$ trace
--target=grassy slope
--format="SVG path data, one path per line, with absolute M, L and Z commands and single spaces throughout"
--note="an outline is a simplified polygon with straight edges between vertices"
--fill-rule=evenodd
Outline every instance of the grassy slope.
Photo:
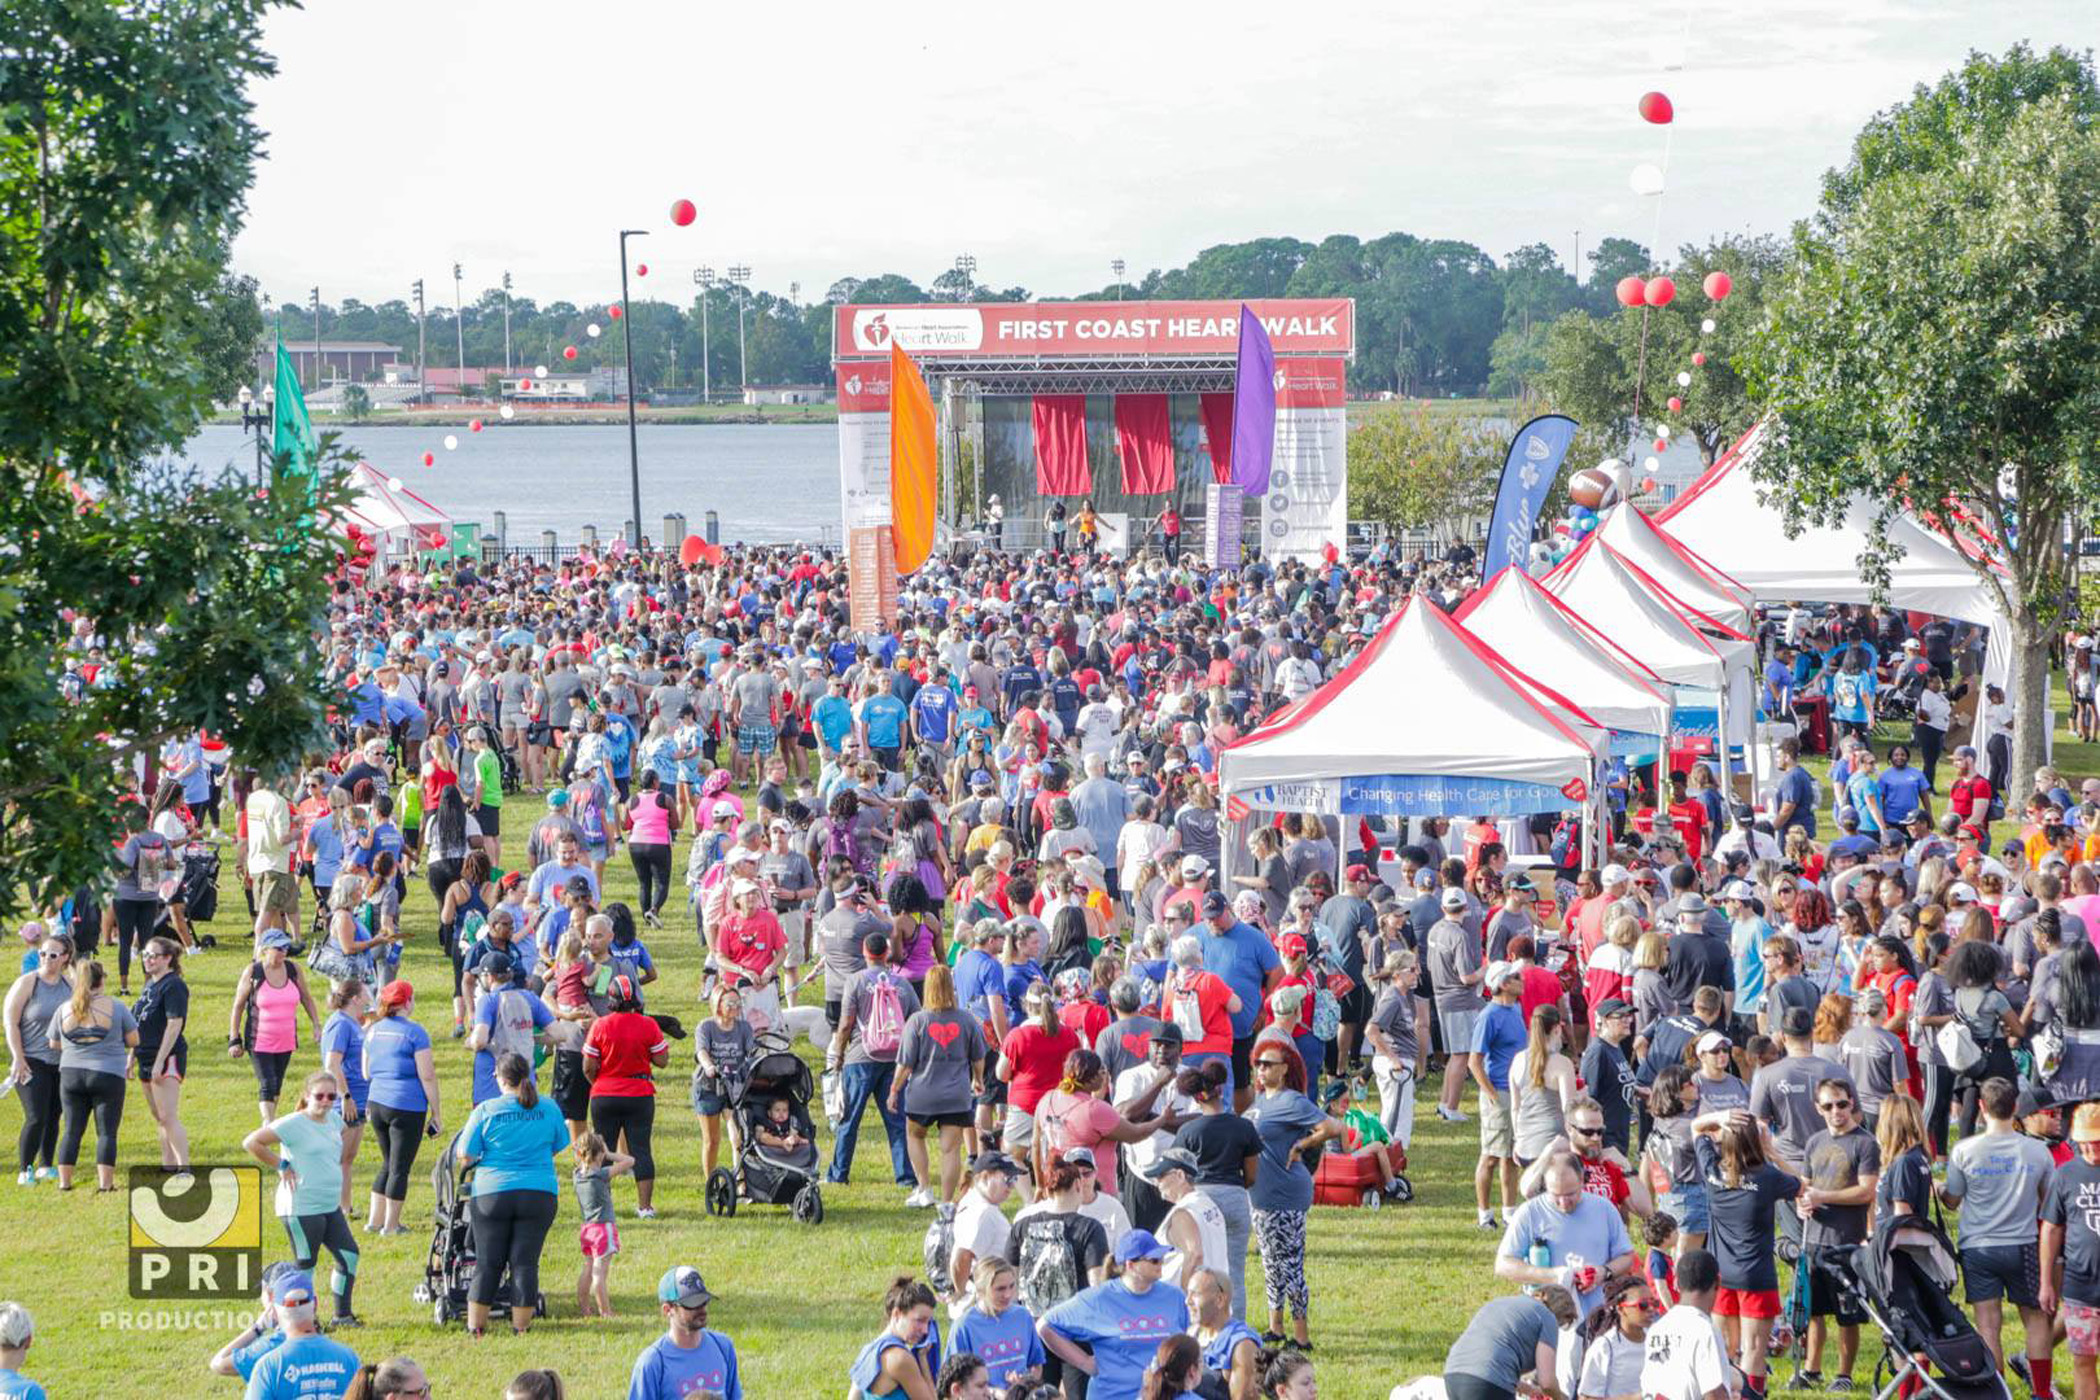
M 730 1222 L 708 1219 L 701 1210 L 698 1131 L 684 1105 L 690 1043 L 677 1043 L 658 1118 L 658 1221 L 633 1220 L 631 1187 L 617 1193 L 625 1251 L 614 1268 L 615 1322 L 582 1322 L 573 1315 L 576 1206 L 567 1197 L 546 1254 L 544 1285 L 553 1313 L 523 1342 L 501 1335 L 473 1344 L 457 1331 L 440 1334 L 409 1294 L 420 1278 L 429 1218 L 428 1149 L 410 1191 L 411 1235 L 366 1241 L 358 1304 L 368 1328 L 347 1338 L 366 1357 L 410 1353 L 426 1366 L 440 1395 L 490 1396 L 527 1364 L 560 1369 L 579 1398 L 621 1395 L 632 1356 L 656 1334 L 653 1282 L 672 1263 L 694 1263 L 722 1296 L 712 1321 L 736 1338 L 754 1395 L 838 1393 L 848 1361 L 879 1323 L 877 1297 L 894 1272 L 916 1272 L 925 1214 L 904 1211 L 880 1167 L 885 1149 L 873 1114 L 863 1128 L 856 1185 L 826 1190 L 827 1220 L 814 1230 L 795 1225 L 780 1208 L 749 1208 Z M 1499 1291 L 1490 1271 L 1495 1238 L 1472 1227 L 1470 1176 L 1477 1149 L 1471 1125 L 1442 1125 L 1423 1102 L 1411 1171 L 1419 1196 L 1411 1207 L 1372 1212 L 1318 1208 L 1313 1215 L 1309 1270 L 1323 1394 L 1380 1397 L 1398 1379 L 1432 1371 L 1474 1307 Z M 202 1368 L 232 1328 L 136 1334 L 104 1311 L 137 1307 L 126 1295 L 123 1197 L 0 1187 L 0 1295 L 29 1302 L 42 1328 L 27 1370 L 58 1395 L 86 1393 L 93 1381 L 134 1372 L 148 1356 L 176 1398 L 234 1391 Z M 240 1160 L 238 1141 L 256 1123 L 249 1069 L 213 1051 L 243 957 L 228 949 L 191 961 L 198 1022 L 185 1110 L 198 1162 Z M 460 1043 L 443 1038 L 439 993 L 446 979 L 427 888 L 413 879 L 405 922 L 415 936 L 406 957 L 408 974 L 426 993 L 424 1022 L 436 1031 L 450 1122 L 463 1122 L 470 1066 Z M 658 1003 L 692 1019 L 699 960 L 691 934 L 668 928 L 649 941 L 665 972 Z M 126 1106 L 120 1163 L 156 1161 L 151 1122 L 135 1093 Z M 241 943 L 243 903 L 229 867 L 221 916 L 212 926 L 224 944 Z M 2068 775 L 2094 772 L 2100 756 L 2059 732 L 2058 763 Z M 609 867 L 611 897 L 633 900 L 633 872 L 619 859 Z M 536 805 L 523 795 L 508 802 L 507 828 L 522 829 Z M 311 1046 L 302 1046 L 288 1083 L 316 1065 Z M 357 1169 L 368 1180 L 374 1161 L 369 1143 Z M 269 1223 L 270 1258 L 281 1254 L 281 1237 Z M 1863 1378 L 1879 1344 L 1868 1338 Z

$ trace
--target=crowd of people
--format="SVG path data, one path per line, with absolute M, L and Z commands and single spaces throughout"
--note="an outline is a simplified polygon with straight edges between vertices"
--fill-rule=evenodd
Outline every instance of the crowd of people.
M 712 1210 L 785 1175 L 798 1212 L 852 1177 L 872 1108 L 902 1209 L 925 1211 L 925 1242 L 847 1378 L 864 1395 L 1314 1396 L 1308 1221 L 1314 1202 L 1402 1203 L 1420 1086 L 1443 1121 L 1479 1123 L 1475 1208 L 1504 1287 L 1451 1350 L 1448 1394 L 1702 1395 L 1642 1377 L 1672 1329 L 1753 1397 L 1768 1387 L 1782 1256 L 1808 1277 L 1800 1384 L 1850 1386 L 1862 1320 L 1836 1255 L 1889 1215 L 1956 1209 L 1978 1320 L 2021 1309 L 2036 1394 L 2048 1393 L 2051 1318 L 2068 1326 L 2083 1400 L 2100 1343 L 2100 1248 L 2038 1131 L 2100 1076 L 2099 779 L 2073 794 L 2046 768 L 2023 800 L 1987 776 L 1998 749 L 1954 746 L 1944 795 L 1922 729 L 1886 745 L 1860 676 L 1918 659 L 1943 693 L 1980 655 L 1978 639 L 1865 609 L 1770 619 L 1769 705 L 1823 687 L 1844 732 L 1827 795 L 1786 740 L 1774 789 L 1742 802 L 1702 763 L 1665 775 L 1615 759 L 1606 787 L 1614 840 L 1600 865 L 1584 868 L 1573 812 L 1504 820 L 1227 813 L 1216 788 L 1219 751 L 1344 668 L 1410 595 L 1457 602 L 1467 561 L 1192 568 L 1161 557 L 978 554 L 937 560 L 905 583 L 894 621 L 855 630 L 840 562 L 794 550 L 742 549 L 692 572 L 658 554 L 390 571 L 340 586 L 323 655 L 341 701 L 332 746 L 296 773 L 260 770 L 196 735 L 144 765 L 113 880 L 35 922 L 4 1016 L 23 1117 L 18 1182 L 70 1190 L 91 1118 L 98 1189 L 114 1189 L 118 1123 L 135 1075 L 167 1169 L 191 1162 L 182 1098 L 193 1027 L 185 958 L 215 955 L 196 876 L 225 848 L 253 919 L 224 1049 L 253 1068 L 259 1124 L 241 1146 L 276 1176 L 288 1260 L 271 1274 L 258 1331 L 212 1361 L 270 1400 L 326 1361 L 375 1395 L 418 1394 L 413 1362 L 362 1368 L 346 1345 L 364 1244 L 404 1232 L 426 1143 L 470 1175 L 468 1332 L 533 1327 L 546 1246 L 567 1194 L 578 1206 L 577 1311 L 607 1315 L 621 1219 L 654 1220 L 660 1078 L 684 1075 Z M 711 1291 L 684 1265 L 660 1281 L 665 1334 L 635 1362 L 629 1397 L 744 1393 L 734 1344 L 706 1323 Z M 805 1039 L 820 1074 L 810 1096 L 762 1065 Z M 658 978 L 671 948 L 705 967 L 698 999 Z M 634 902 L 607 897 L 613 862 L 632 868 Z M 2008 1160 L 2031 1196 L 2024 1255 Z M 361 1228 L 353 1189 L 368 1136 L 370 1184 Z M 324 1253 L 331 1322 L 316 1319 Z M 513 1395 L 559 1393 L 535 1372 Z

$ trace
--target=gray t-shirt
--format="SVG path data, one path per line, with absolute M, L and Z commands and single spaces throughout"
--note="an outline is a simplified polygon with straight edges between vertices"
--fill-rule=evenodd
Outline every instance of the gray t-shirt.
M 25 1056 L 30 1059 L 55 1066 L 60 1060 L 60 1053 L 49 1046 L 50 1030 L 70 998 L 72 989 L 64 978 L 48 985 L 34 973 L 24 975 L 30 987 L 21 1013 L 20 1027 Z
M 581 1221 L 586 1224 L 612 1224 L 614 1220 L 609 1168 L 602 1165 L 594 1169 L 577 1169 L 573 1172 L 572 1181 L 581 1212 Z
M 1538 1344 L 1556 1342 L 1559 1328 L 1551 1311 L 1535 1298 L 1519 1294 L 1494 1298 L 1480 1308 L 1446 1355 L 1444 1374 L 1474 1376 L 1500 1389 L 1513 1392 L 1521 1376 L 1534 1370 Z
M 1851 1087 L 1853 1081 L 1841 1065 L 1817 1056 L 1789 1056 L 1757 1070 L 1751 1085 L 1750 1114 L 1772 1126 L 1777 1145 L 1791 1164 L 1804 1161 L 1810 1140 L 1824 1129 L 1815 1098 L 1816 1087 L 1824 1078 L 1838 1078 Z
M 725 1086 L 743 1081 L 753 1056 L 755 1036 L 749 1023 L 741 1019 L 726 1028 L 713 1015 L 700 1022 L 695 1033 L 696 1067 L 699 1053 L 703 1049 L 715 1066 Z M 704 1070 L 696 1069 L 696 1074 L 704 1074 Z
M 872 913 L 840 907 L 824 916 L 818 926 L 818 948 L 825 979 L 824 995 L 827 1001 L 842 999 L 850 979 L 866 967 L 862 941 L 869 932 L 889 932 L 889 923 Z
M 1480 947 L 1475 937 L 1461 924 L 1448 919 L 1439 919 L 1429 932 L 1426 951 L 1431 980 L 1436 990 L 1436 1005 L 1440 1012 L 1478 1011 L 1483 1004 L 1477 986 L 1467 985 L 1462 979 L 1480 968 Z
M 781 690 L 778 680 L 768 671 L 748 671 L 737 678 L 733 688 L 739 704 L 739 724 L 746 726 L 771 724 L 773 709 L 779 702 Z
M 1809 1140 L 1805 1161 L 1807 1171 L 1805 1182 L 1821 1191 L 1846 1190 L 1859 1185 L 1864 1176 L 1880 1174 L 1881 1155 L 1874 1137 L 1861 1126 L 1838 1136 L 1825 1129 Z M 1859 1243 L 1865 1239 L 1870 1207 L 1865 1203 L 1854 1205 L 1825 1205 L 1806 1218 L 1804 1241 L 1810 1248 Z
M 124 1038 L 139 1029 L 131 1008 L 113 1000 L 111 1024 L 105 1028 L 85 1021 L 59 1034 L 61 1043 L 59 1063 L 61 1070 L 85 1070 L 123 1076 L 129 1049 Z M 59 1019 L 55 1016 L 51 1022 L 54 1032 L 59 1027 Z
M 1370 1024 L 1376 1027 L 1391 1041 L 1399 1055 L 1398 1064 L 1411 1073 L 1419 1057 L 1415 1028 L 1414 996 L 1388 985 L 1380 991 L 1370 1018 Z
M 871 986 L 878 975 L 886 976 L 895 989 L 901 1013 L 907 1023 L 919 1009 L 918 999 L 909 982 L 896 969 L 887 967 L 880 969 L 865 967 L 847 981 L 842 999 L 841 1013 L 842 1021 L 849 1016 L 853 1022 L 851 1040 L 843 1060 L 843 1064 L 894 1063 L 896 1051 L 883 1055 L 871 1054 L 865 1045 L 864 1030 L 872 1001 Z
M 1901 1039 L 1881 1026 L 1861 1022 L 1848 1030 L 1838 1044 L 1838 1058 L 1858 1089 L 1862 1111 L 1869 1115 L 1877 1114 L 1882 1104 L 1898 1084 L 1907 1082 L 1909 1075 L 1907 1051 Z
M 548 675 L 545 686 L 548 699 L 547 719 L 555 729 L 567 729 L 572 723 L 576 697 L 584 688 L 583 678 L 573 669 L 565 668 Z
M 901 1097 L 905 1112 L 923 1115 L 969 1113 L 972 1107 L 972 1064 L 986 1057 L 986 1044 L 977 1019 L 965 1011 L 953 1008 L 935 1011 L 920 1011 L 906 1022 L 895 1061 L 912 1072 Z
M 1960 1241 L 1963 1248 L 2032 1244 L 2036 1239 L 2041 1193 L 2054 1170 L 2054 1157 L 2043 1143 L 2022 1133 L 1983 1133 L 1963 1138 L 1951 1151 L 1946 1178 L 1947 1193 L 1960 1196 Z
M 763 877 L 784 893 L 799 893 L 813 888 L 817 882 L 812 866 L 804 855 L 796 851 L 782 853 L 769 850 L 760 857 L 759 868 Z M 807 912 L 811 906 L 806 903 L 795 903 L 775 912 L 783 912 L 787 908 Z

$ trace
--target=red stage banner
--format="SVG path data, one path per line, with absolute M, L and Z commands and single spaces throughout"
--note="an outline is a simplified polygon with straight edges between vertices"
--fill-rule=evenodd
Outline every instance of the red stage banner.
M 1231 460 L 1234 414 L 1234 395 L 1227 391 L 1201 395 L 1200 410 L 1214 481 L 1220 484 L 1228 484 L 1232 481 Z
M 1169 401 L 1167 394 L 1118 394 L 1114 401 L 1114 414 L 1123 492 L 1128 495 L 1150 495 L 1171 492 L 1174 485 L 1174 458 Z
M 834 360 L 887 356 L 893 340 L 916 357 L 969 357 L 1232 355 L 1237 345 L 1239 303 L 1226 301 L 948 304 L 901 306 L 841 306 L 835 309 Z M 1267 330 L 1277 355 L 1347 356 L 1354 352 L 1354 302 L 1345 298 L 1255 300 L 1248 303 Z
M 1086 496 L 1093 490 L 1087 451 L 1086 424 L 1086 395 L 1080 394 L 1033 395 L 1033 425 L 1037 472 L 1037 492 L 1043 496 Z

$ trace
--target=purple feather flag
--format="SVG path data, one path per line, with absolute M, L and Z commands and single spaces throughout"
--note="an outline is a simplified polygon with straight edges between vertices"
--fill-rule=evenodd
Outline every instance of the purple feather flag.
M 1240 308 L 1234 394 L 1232 462 L 1233 479 L 1245 494 L 1258 497 L 1266 493 L 1270 479 L 1276 414 L 1275 357 L 1269 336 L 1250 307 L 1243 303 Z

